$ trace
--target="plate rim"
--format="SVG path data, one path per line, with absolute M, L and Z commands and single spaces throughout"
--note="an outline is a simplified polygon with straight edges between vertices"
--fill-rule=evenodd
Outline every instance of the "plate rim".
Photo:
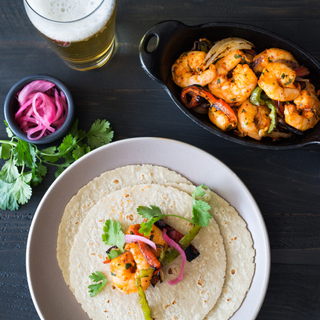
M 80 159 L 74 164 L 69 167 L 56 179 L 53 182 L 47 190 L 40 202 L 33 217 L 30 227 L 28 235 L 26 251 L 26 270 L 28 286 L 31 297 L 36 310 L 39 316 L 43 320 L 45 320 L 43 313 L 37 302 L 36 294 L 33 287 L 30 266 L 30 261 L 31 243 L 35 227 L 37 220 L 41 214 L 41 209 L 47 199 L 52 191 L 61 180 L 69 173 L 77 170 L 76 168 L 83 162 L 88 162 L 99 153 L 106 149 L 116 147 L 122 144 L 143 143 L 153 142 L 157 143 L 166 142 L 181 145 L 186 148 L 190 148 L 207 156 L 221 165 L 240 183 L 244 191 L 247 195 L 255 208 L 257 214 L 257 217 L 263 232 L 264 247 L 265 253 L 265 267 L 263 288 L 258 299 L 260 303 L 256 304 L 252 319 L 255 319 L 259 313 L 265 299 L 269 283 L 271 266 L 271 252 L 269 239 L 266 225 L 261 212 L 254 198 L 249 190 L 239 177 L 226 165 L 220 160 L 208 152 L 200 148 L 187 143 L 172 139 L 157 137 L 136 137 L 134 138 L 122 139 L 103 146 L 92 151 Z M 253 278 L 247 293 L 246 297 L 249 293 L 253 284 L 257 271 L 257 264 L 256 264 Z M 236 319 L 235 316 L 242 306 L 246 299 L 245 299 L 239 308 L 230 319 Z M 126 165 L 137 164 L 138 163 L 129 163 Z M 91 180 L 97 176 L 91 176 Z M 255 258 L 255 263 L 257 253 L 256 251 Z M 149 163 L 148 161 L 143 164 Z M 176 169 L 168 168 L 172 170 Z M 71 197 L 75 194 L 71 194 Z M 248 221 L 244 221 L 248 224 Z

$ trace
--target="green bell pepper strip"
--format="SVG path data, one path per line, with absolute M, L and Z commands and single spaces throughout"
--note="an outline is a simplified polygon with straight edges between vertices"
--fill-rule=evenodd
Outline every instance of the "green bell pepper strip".
M 179 242 L 180 247 L 184 250 L 189 246 L 192 241 L 196 236 L 202 227 L 198 225 L 194 225 L 189 231 Z M 172 248 L 169 248 L 166 252 L 164 259 L 162 261 L 162 266 L 165 266 L 169 264 L 173 261 L 180 255 L 178 251 Z
M 277 114 L 276 107 L 271 100 L 267 100 L 265 101 L 267 105 L 271 111 L 269 115 L 270 119 L 271 119 L 271 123 L 270 125 L 267 133 L 269 134 L 276 128 L 277 124 Z
M 141 285 L 141 278 L 146 277 L 153 273 L 154 272 L 153 268 L 149 268 L 147 269 L 141 270 L 139 276 L 137 276 L 135 282 L 138 292 L 139 297 L 139 301 L 140 305 L 141 305 L 145 320 L 152 320 L 151 314 L 151 310 L 149 306 L 148 302 L 146 298 L 145 293 Z
M 267 132 L 269 134 L 276 128 L 277 124 L 277 113 L 275 105 L 273 103 L 259 86 L 257 86 L 253 91 L 250 97 L 250 102 L 255 105 L 258 106 L 267 105 L 271 111 L 269 115 L 270 119 L 271 119 L 271 123 Z
M 165 247 L 161 247 L 161 252 L 159 257 L 158 260 L 161 264 L 162 266 L 162 261 L 164 260 L 166 252 Z
M 266 104 L 266 103 L 261 97 L 261 93 L 262 95 L 263 91 L 258 85 L 253 91 L 251 94 L 250 98 L 250 102 L 253 104 L 257 106 L 261 106 Z

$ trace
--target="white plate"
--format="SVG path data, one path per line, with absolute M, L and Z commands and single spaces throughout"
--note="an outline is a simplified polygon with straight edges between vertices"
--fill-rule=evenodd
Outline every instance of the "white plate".
M 204 183 L 210 188 L 234 206 L 247 223 L 252 235 L 256 252 L 256 270 L 251 287 L 241 307 L 232 318 L 232 320 L 255 319 L 262 305 L 268 285 L 270 269 L 270 250 L 268 237 L 264 221 L 260 211 L 254 199 L 244 184 L 227 166 L 211 155 L 195 147 L 178 141 L 158 138 L 134 138 L 114 142 L 91 152 L 79 160 L 65 171 L 50 187 L 41 201 L 34 216 L 29 233 L 26 256 L 26 263 L 28 283 L 34 304 L 41 319 L 50 320 L 65 319 L 88 320 L 88 317 L 76 300 L 64 281 L 56 259 L 56 251 L 58 228 L 66 205 L 72 196 L 83 186 L 97 176 L 106 171 L 130 164 L 146 164 L 161 165 L 178 172 L 197 185 Z

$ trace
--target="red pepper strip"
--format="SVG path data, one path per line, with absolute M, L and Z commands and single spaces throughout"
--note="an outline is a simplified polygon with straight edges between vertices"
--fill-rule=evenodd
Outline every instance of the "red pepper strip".
M 161 265 L 157 258 L 155 256 L 150 247 L 146 243 L 139 241 L 138 240 L 138 244 L 141 251 L 145 258 L 152 268 L 154 268 L 155 272 L 155 274 L 158 273 L 161 267 Z
M 159 271 L 161 267 L 161 265 L 157 258 L 155 256 L 151 249 L 151 247 L 145 243 L 140 241 L 138 241 L 139 248 L 142 253 L 151 267 L 155 270 L 155 274 L 157 274 Z M 138 224 L 136 225 L 134 225 L 130 226 L 127 232 L 132 233 L 135 235 L 143 236 L 144 235 L 139 233 L 140 225 Z
M 105 264 L 107 264 L 111 262 L 111 260 L 107 258 L 106 259 L 106 260 L 102 262 Z
M 192 108 L 198 106 L 200 103 L 199 99 L 199 95 L 191 89 L 194 87 L 187 87 L 182 90 L 181 97 L 182 102 L 189 108 Z M 191 100 L 189 101 L 187 97 L 188 94 L 191 95 Z
M 181 99 L 184 104 L 188 107 L 193 107 L 196 105 L 192 105 L 193 101 L 197 100 L 199 99 L 194 98 L 199 96 L 205 99 L 209 102 L 210 106 L 214 107 L 214 108 L 222 111 L 229 118 L 230 122 L 238 123 L 237 122 L 237 117 L 235 113 L 231 107 L 223 100 L 221 99 L 217 100 L 209 91 L 202 88 L 200 88 L 196 86 L 190 86 L 183 89 L 181 95 Z M 187 95 L 187 94 L 191 94 L 192 98 L 190 102 L 188 102 Z
M 235 123 L 237 123 L 237 117 L 234 111 L 233 110 L 224 100 L 220 99 L 216 101 L 212 106 L 216 109 L 220 110 L 229 118 L 230 122 Z
M 199 101 L 199 97 L 201 97 L 207 100 L 210 104 L 211 105 L 217 100 L 210 92 L 202 88 L 200 88 L 196 86 L 191 86 L 184 88 L 181 93 L 181 99 L 184 104 L 189 108 L 195 107 L 196 106 L 200 104 Z M 192 96 L 190 103 L 187 98 L 188 94 Z M 197 104 L 194 103 L 198 102 L 197 103 Z

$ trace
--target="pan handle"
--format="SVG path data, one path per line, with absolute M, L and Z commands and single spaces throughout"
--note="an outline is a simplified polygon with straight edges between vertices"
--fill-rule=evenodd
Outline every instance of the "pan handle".
M 180 30 L 186 28 L 186 25 L 178 21 L 172 20 L 168 20 L 156 24 L 148 30 L 142 38 L 139 48 L 139 54 L 141 65 L 144 70 L 152 79 L 162 83 L 161 78 L 161 70 L 162 60 L 165 56 L 165 49 L 173 34 L 178 34 Z

